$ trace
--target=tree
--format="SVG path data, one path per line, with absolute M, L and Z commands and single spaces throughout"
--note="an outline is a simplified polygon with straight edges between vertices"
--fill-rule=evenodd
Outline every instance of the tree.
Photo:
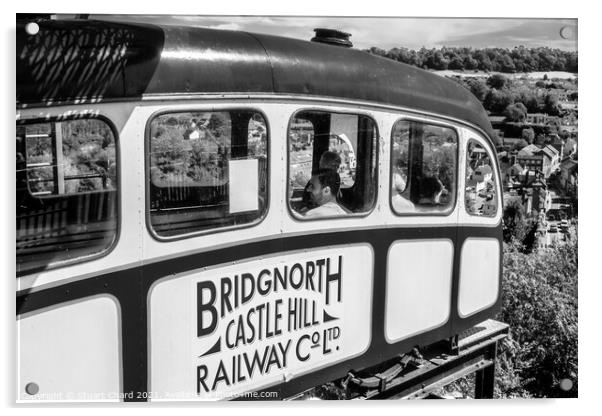
M 449 62 L 440 51 L 438 51 L 433 53 L 428 56 L 425 62 L 428 67 L 432 69 L 439 70 L 444 70 L 448 68 Z
M 484 99 L 489 90 L 484 80 L 480 78 L 467 78 L 465 83 L 470 91 L 476 96 L 482 103 Z
M 544 112 L 545 112 L 549 115 L 556 116 L 560 115 L 560 114 L 562 110 L 560 106 L 558 101 L 558 97 L 554 94 L 546 94 L 545 98 L 544 99 Z
M 518 94 L 515 101 L 519 101 L 523 103 L 527 109 L 527 113 L 535 113 L 539 111 L 539 102 L 536 96 L 529 90 L 521 89 Z
M 489 57 L 485 51 L 479 50 L 474 58 L 479 62 L 478 67 L 478 69 L 485 71 L 491 71 L 493 67 L 492 63 Z
M 528 230 L 523 206 L 518 199 L 513 199 L 505 206 L 503 214 L 503 237 L 505 242 L 510 242 L 513 240 L 520 242 L 524 239 Z
M 464 63 L 462 59 L 458 56 L 454 56 L 451 60 L 448 67 L 450 69 L 459 70 L 463 70 L 464 68 Z
M 487 79 L 487 85 L 488 85 L 492 88 L 498 89 L 499 90 L 507 86 L 508 82 L 508 78 L 500 74 L 494 74 Z
M 485 71 L 499 71 L 508 73 L 534 71 L 563 70 L 576 73 L 578 69 L 577 60 L 577 53 L 547 48 L 526 48 L 521 46 L 510 50 L 499 48 L 488 48 L 477 50 L 465 48 L 444 47 L 440 49 L 427 49 L 423 47 L 417 51 L 400 48 L 392 48 L 389 52 L 377 47 L 372 47 L 365 52 L 421 67 L 436 69 L 463 69 L 470 70 L 479 69 Z
M 473 70 L 478 69 L 479 63 L 478 61 L 471 56 L 466 56 L 464 59 L 464 68 L 467 70 Z
M 525 120 L 527 112 L 527 108 L 520 102 L 511 104 L 506 107 L 504 111 L 504 115 L 510 120 L 516 122 L 521 122 Z
M 485 108 L 494 113 L 501 114 L 513 101 L 512 95 L 506 91 L 499 91 L 493 87 L 487 94 L 484 100 L 484 104 Z
M 533 129 L 531 128 L 526 128 L 522 130 L 522 134 L 521 135 L 524 140 L 529 144 L 532 144 L 535 138 L 535 134 Z
M 383 49 L 376 47 L 372 47 L 367 51 L 370 53 L 374 55 L 381 56 L 386 56 L 387 52 Z
M 500 64 L 502 73 L 503 72 L 510 73 L 512 73 L 516 72 L 516 68 L 514 62 L 510 56 L 508 55 L 504 55 L 501 60 Z
M 539 135 L 538 133 L 534 141 L 534 144 L 540 147 L 541 147 L 545 144 L 546 138 L 546 137 L 544 134 L 540 133 Z
M 521 139 L 515 144 L 513 150 L 520 150 L 527 146 L 531 143 L 524 139 Z

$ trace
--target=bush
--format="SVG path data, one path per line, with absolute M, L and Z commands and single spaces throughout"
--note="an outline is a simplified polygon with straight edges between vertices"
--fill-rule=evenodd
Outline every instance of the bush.
M 578 333 L 577 320 L 577 242 L 574 241 L 540 253 L 524 254 L 513 245 L 505 245 L 503 279 L 502 284 L 503 302 L 502 311 L 498 319 L 509 324 L 511 329 L 511 337 L 504 347 L 507 357 L 501 355 L 500 376 L 496 381 L 501 391 L 505 389 L 510 396 L 523 394 L 538 397 L 577 397 L 577 337 Z M 573 387 L 568 393 L 561 390 L 558 385 L 562 379 L 570 379 L 573 383 Z
M 498 347 L 494 392 L 494 398 L 531 398 L 578 397 L 577 346 L 577 241 L 554 247 L 547 251 L 524 255 L 521 245 L 514 240 L 511 244 L 504 244 L 504 264 L 502 286 L 502 310 L 497 319 L 510 325 L 510 336 L 501 341 Z M 472 397 L 474 390 L 474 376 L 468 376 L 445 387 L 444 393 L 455 392 L 464 397 Z M 573 388 L 568 391 L 561 390 L 559 384 L 564 378 L 573 381 Z

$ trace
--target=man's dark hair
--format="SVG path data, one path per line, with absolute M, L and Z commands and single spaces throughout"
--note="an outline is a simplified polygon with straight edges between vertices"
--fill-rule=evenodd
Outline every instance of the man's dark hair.
M 342 162 L 341 157 L 336 152 L 330 151 L 325 151 L 320 158 L 320 163 L 321 169 L 333 169 L 337 170 L 340 166 Z
M 421 180 L 419 190 L 420 190 L 419 194 L 420 198 L 434 198 L 437 194 L 443 190 L 443 185 L 439 179 L 435 177 L 429 176 L 431 177 L 425 177 Z
M 335 170 L 331 169 L 321 169 L 313 173 L 313 175 L 317 176 L 320 183 L 322 187 L 328 186 L 330 189 L 332 194 L 336 196 L 339 191 L 341 182 L 339 174 Z

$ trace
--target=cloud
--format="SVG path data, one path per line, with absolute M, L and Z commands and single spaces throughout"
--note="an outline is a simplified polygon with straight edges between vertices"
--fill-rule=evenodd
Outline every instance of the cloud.
M 576 20 L 564 19 L 511 19 L 514 24 L 508 27 L 500 27 L 496 30 L 478 34 L 471 33 L 459 34 L 448 39 L 444 44 L 450 46 L 500 47 L 509 48 L 522 45 L 530 47 L 544 46 L 572 50 L 577 50 L 576 28 L 577 24 Z M 574 39 L 563 39 L 560 33 L 561 29 L 566 26 L 573 28 Z M 509 19 L 499 19 L 504 21 Z

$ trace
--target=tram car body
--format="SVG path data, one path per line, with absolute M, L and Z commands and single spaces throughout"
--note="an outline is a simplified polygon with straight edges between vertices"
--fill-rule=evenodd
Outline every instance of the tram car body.
M 479 101 L 459 84 L 422 70 L 338 45 L 226 30 L 80 20 L 37 19 L 37 32 L 26 29 L 26 19 L 17 24 L 16 180 L 18 400 L 160 401 L 241 398 L 281 399 L 378 364 L 418 347 L 451 337 L 495 315 L 500 305 L 502 192 L 491 126 Z M 312 182 L 326 152 L 339 155 L 334 169 L 340 182 Z M 310 202 L 322 207 L 313 192 L 330 192 L 334 209 L 313 217 L 305 206 L 310 182 Z

